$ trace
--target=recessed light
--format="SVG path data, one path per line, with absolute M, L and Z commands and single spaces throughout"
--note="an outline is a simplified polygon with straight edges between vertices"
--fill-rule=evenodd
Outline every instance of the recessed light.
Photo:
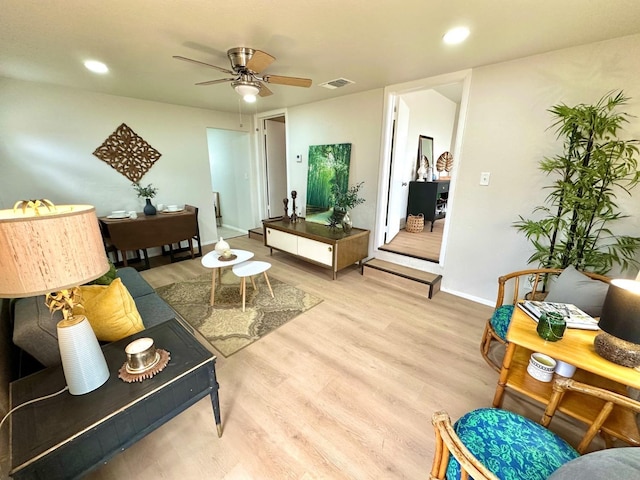
M 103 74 L 108 72 L 109 71 L 108 67 L 103 63 L 98 61 L 90 60 L 89 60 L 84 62 L 84 66 L 89 70 L 95 73 Z
M 457 27 L 448 31 L 443 37 L 443 41 L 448 44 L 458 44 L 462 42 L 469 36 L 470 32 L 467 27 Z

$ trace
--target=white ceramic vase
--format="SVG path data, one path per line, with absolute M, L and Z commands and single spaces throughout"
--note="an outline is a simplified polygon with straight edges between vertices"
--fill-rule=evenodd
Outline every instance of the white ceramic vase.
M 225 250 L 229 250 L 230 248 L 229 244 L 221 237 L 220 236 L 220 240 L 215 244 L 214 249 L 219 255 L 223 254 Z

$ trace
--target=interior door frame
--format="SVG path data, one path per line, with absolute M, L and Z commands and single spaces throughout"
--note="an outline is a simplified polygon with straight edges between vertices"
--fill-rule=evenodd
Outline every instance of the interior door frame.
M 462 142 L 466 118 L 472 73 L 470 69 L 447 74 L 385 87 L 384 92 L 383 125 L 381 141 L 379 181 L 378 190 L 378 207 L 374 237 L 374 253 L 377 258 L 417 268 L 433 273 L 442 274 L 444 269 L 448 233 L 451 220 L 455 218 L 455 189 L 457 174 L 463 159 Z M 387 229 L 387 224 L 389 204 L 389 186 L 391 171 L 391 157 L 394 122 L 394 108 L 400 95 L 423 90 L 430 90 L 436 87 L 455 83 L 462 83 L 462 92 L 454 141 L 456 155 L 449 193 L 450 202 L 447 208 L 448 220 L 445 224 L 439 263 L 417 259 L 379 250 L 384 245 L 385 233 Z
M 255 114 L 256 136 L 256 152 L 258 152 L 258 156 L 256 177 L 258 180 L 258 210 L 262 219 L 268 218 L 268 180 L 266 171 L 267 165 L 264 137 L 267 133 L 264 129 L 264 120 L 280 117 L 285 117 L 285 148 L 286 156 L 285 160 L 286 180 L 286 190 L 290 192 L 290 168 L 288 159 L 289 145 L 289 129 L 288 118 L 286 109 L 278 109 L 270 111 Z
M 408 196 L 408 181 L 405 181 L 402 160 L 407 158 L 408 153 L 406 148 L 407 144 L 408 128 L 410 115 L 410 111 L 406 103 L 399 95 L 394 98 L 394 118 L 392 135 L 393 141 L 390 158 L 389 190 L 387 216 L 384 240 L 384 243 L 389 243 L 399 233 L 400 227 L 400 222 L 404 215 L 398 207 L 398 198 L 402 196 Z

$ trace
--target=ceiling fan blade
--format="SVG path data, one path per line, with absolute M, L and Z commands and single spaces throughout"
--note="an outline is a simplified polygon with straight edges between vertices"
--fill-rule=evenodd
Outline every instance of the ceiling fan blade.
M 267 88 L 267 87 L 264 83 L 260 83 L 260 87 L 259 94 L 260 97 L 264 97 L 269 96 L 273 94 L 273 92 Z
M 267 83 L 284 85 L 291 86 L 306 87 L 306 88 L 310 87 L 312 83 L 311 79 L 284 76 L 274 75 L 267 75 L 262 78 Z
M 220 67 L 189 58 L 180 56 L 173 56 L 174 59 L 177 59 L 192 63 L 209 67 L 228 74 L 235 74 L 235 72 L 231 71 L 231 70 Z
M 201 82 L 196 83 L 195 85 L 202 86 L 210 85 L 227 82 L 236 80 L 236 78 L 223 78 L 225 79 L 220 79 L 207 81 Z
M 250 70 L 256 73 L 260 73 L 270 65 L 276 58 L 260 50 L 256 50 L 253 54 L 249 61 L 247 62 L 246 67 Z

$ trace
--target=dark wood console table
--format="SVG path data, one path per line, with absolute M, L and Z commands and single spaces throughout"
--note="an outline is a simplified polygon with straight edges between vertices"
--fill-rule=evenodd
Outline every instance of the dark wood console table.
M 77 396 L 65 392 L 52 398 L 33 403 L 15 411 L 10 418 L 11 432 L 11 476 L 15 479 L 44 479 L 48 480 L 79 478 L 130 446 L 204 397 L 210 396 L 219 437 L 222 431 L 214 355 L 201 344 L 179 321 L 174 319 L 102 347 L 110 373 L 107 383 L 88 394 Z M 141 382 L 127 383 L 118 378 L 118 371 L 126 360 L 125 346 L 133 340 L 142 337 L 153 338 L 156 346 L 170 353 L 170 362 L 160 373 Z M 62 367 L 58 365 L 10 383 L 10 399 L 12 407 L 61 390 L 66 385 Z
M 281 220 L 263 220 L 264 238 L 264 244 L 269 247 L 272 255 L 274 249 L 290 253 L 309 262 L 331 269 L 334 281 L 337 277 L 337 272 L 342 269 L 357 262 L 361 264 L 368 255 L 369 230 L 353 228 L 350 233 L 346 233 L 340 228 L 332 229 L 325 225 L 311 222 L 305 222 L 302 218 L 296 223 L 292 223 Z
M 190 257 L 194 259 L 193 238 L 197 238 L 198 246 L 198 256 L 201 256 L 200 241 L 196 207 L 191 207 L 177 213 L 160 213 L 150 216 L 146 216 L 139 212 L 137 218 L 112 219 L 105 217 L 99 217 L 102 232 L 106 242 L 116 250 L 121 252 L 124 266 L 128 266 L 127 251 L 147 250 L 147 248 L 169 246 L 173 261 L 172 244 L 181 242 L 185 240 L 189 242 Z M 148 257 L 146 260 L 148 269 Z

